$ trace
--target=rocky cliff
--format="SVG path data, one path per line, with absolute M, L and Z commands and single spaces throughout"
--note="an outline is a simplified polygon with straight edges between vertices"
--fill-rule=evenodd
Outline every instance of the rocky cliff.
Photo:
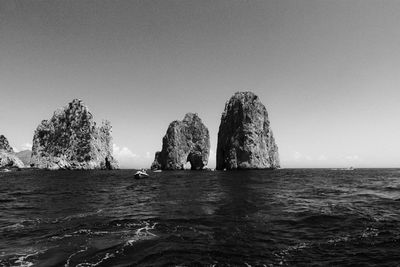
M 118 167 L 117 163 L 112 154 L 111 124 L 107 121 L 103 122 L 102 126 L 98 127 L 87 107 L 79 99 L 75 99 L 62 109 L 56 111 L 50 120 L 43 120 L 37 128 L 34 134 L 32 150 L 31 165 L 33 167 L 49 169 L 113 169 Z
M 12 153 L 14 152 L 12 147 L 10 146 L 8 141 L 6 137 L 4 135 L 0 135 L 0 150 L 2 150 L 6 152 Z
M 22 168 L 24 167 L 24 165 L 20 159 L 14 154 L 14 152 L 7 139 L 4 135 L 0 135 L 0 169 L 5 169 L 5 168 L 9 169 Z
M 221 121 L 218 134 L 217 157 L 217 164 L 216 168 L 219 170 L 228 169 L 255 169 L 280 168 L 278 149 L 273 136 L 266 108 L 255 94 L 251 92 L 236 92 L 225 105 L 225 109 L 221 117 Z
M 184 169 L 187 162 L 190 162 L 191 168 L 193 170 L 198 170 L 203 169 L 203 167 L 207 165 L 208 161 L 210 146 L 209 132 L 207 128 L 202 122 L 196 113 L 187 113 L 182 121 L 173 121 L 169 126 L 163 140 L 162 151 L 155 154 L 155 159 L 151 167 L 152 169 L 173 170 L 180 170 Z

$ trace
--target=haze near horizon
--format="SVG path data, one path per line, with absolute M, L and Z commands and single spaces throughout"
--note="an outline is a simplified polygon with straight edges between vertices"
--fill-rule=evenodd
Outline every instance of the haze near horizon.
M 32 143 L 33 133 L 41 120 L 50 118 L 56 109 L 64 106 L 74 98 L 82 99 L 99 122 L 103 119 L 110 120 L 113 128 L 114 151 L 123 168 L 149 167 L 156 151 L 161 150 L 162 139 L 170 122 L 182 119 L 187 112 L 197 112 L 209 130 L 211 141 L 210 167 L 215 167 L 215 155 L 220 117 L 226 101 L 237 91 L 254 91 L 266 106 L 279 150 L 282 167 L 399 167 L 400 107 L 399 103 L 400 34 L 396 26 L 400 24 L 400 2 L 367 0 L 331 1 L 298 0 L 294 1 L 168 1 L 0 1 L 0 89 L 2 100 L 0 107 L 0 134 L 4 134 L 15 149 L 23 150 Z

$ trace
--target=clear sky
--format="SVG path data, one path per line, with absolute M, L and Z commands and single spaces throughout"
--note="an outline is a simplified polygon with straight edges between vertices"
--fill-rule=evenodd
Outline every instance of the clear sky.
M 74 98 L 81 98 L 88 106 L 97 121 L 108 119 L 112 122 L 116 156 L 120 159 L 122 167 L 149 167 L 154 157 L 154 152 L 161 149 L 162 139 L 170 122 L 184 117 L 185 112 L 197 112 L 210 131 L 212 153 L 209 166 L 214 167 L 218 128 L 225 102 L 237 91 L 253 91 L 258 95 L 267 108 L 280 153 L 282 167 L 400 167 L 400 1 L 377 0 L 291 0 L 262 1 L 216 0 L 105 1 L 97 0 L 88 1 L 32 0 L 22 1 L 0 0 L 0 134 L 4 134 L 15 148 L 20 150 L 32 143 L 33 132 L 42 119 L 49 119 L 54 110 L 65 105 Z

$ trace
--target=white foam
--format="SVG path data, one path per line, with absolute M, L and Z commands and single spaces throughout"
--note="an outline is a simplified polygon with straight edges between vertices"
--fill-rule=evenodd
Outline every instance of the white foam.
M 16 223 L 14 224 L 0 228 L 4 231 L 16 230 L 22 228 L 26 227 L 22 224 L 20 223 Z
M 106 255 L 99 261 L 95 263 L 81 263 L 75 266 L 78 267 L 88 267 L 97 266 L 103 262 L 105 260 L 111 258 L 115 256 L 113 253 L 106 253 Z
M 372 228 L 368 228 L 364 231 L 363 232 L 361 236 L 363 238 L 374 237 L 378 236 L 379 232 L 378 229 Z
M 62 221 L 71 221 L 72 219 L 81 218 L 82 218 L 98 214 L 104 211 L 101 209 L 98 210 L 93 212 L 88 212 L 75 214 L 68 216 L 65 217 L 61 219 L 56 219 L 55 222 Z
M 60 240 L 66 238 L 68 238 L 85 234 L 88 235 L 103 235 L 115 233 L 119 233 L 118 232 L 100 231 L 93 231 L 89 229 L 79 229 L 79 230 L 60 236 L 52 236 L 51 239 L 54 240 Z
M 131 245 L 136 242 L 140 240 L 148 239 L 153 238 L 158 236 L 154 234 L 149 231 L 149 230 L 153 230 L 157 224 L 158 223 L 154 223 L 151 227 L 150 224 L 147 222 L 145 222 L 145 226 L 140 228 L 135 231 L 135 236 L 131 239 L 129 239 L 126 243 L 127 245 Z
M 329 244 L 335 244 L 341 242 L 345 242 L 349 241 L 349 237 L 347 236 L 339 236 L 341 237 L 332 238 L 334 239 L 330 239 L 326 242 Z
M 43 251 L 36 251 L 30 254 L 22 255 L 14 262 L 19 265 L 13 265 L 16 267 L 29 267 L 34 265 L 35 264 L 31 261 L 28 261 L 28 258 L 35 256 L 42 252 Z
M 88 247 L 84 247 L 84 248 L 74 253 L 69 256 L 65 265 L 63 266 L 68 267 L 72 258 L 73 257 L 78 254 L 84 252 L 88 249 Z

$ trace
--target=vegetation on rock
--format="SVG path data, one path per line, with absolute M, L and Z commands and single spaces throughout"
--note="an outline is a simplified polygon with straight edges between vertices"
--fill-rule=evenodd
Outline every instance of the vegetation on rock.
M 36 167 L 50 169 L 113 169 L 118 167 L 117 163 L 112 154 L 111 124 L 107 121 L 103 122 L 102 126 L 97 127 L 92 115 L 86 106 L 79 99 L 75 99 L 64 108 L 56 111 L 50 120 L 43 120 L 37 128 L 34 134 L 32 152 L 31 166 Z

